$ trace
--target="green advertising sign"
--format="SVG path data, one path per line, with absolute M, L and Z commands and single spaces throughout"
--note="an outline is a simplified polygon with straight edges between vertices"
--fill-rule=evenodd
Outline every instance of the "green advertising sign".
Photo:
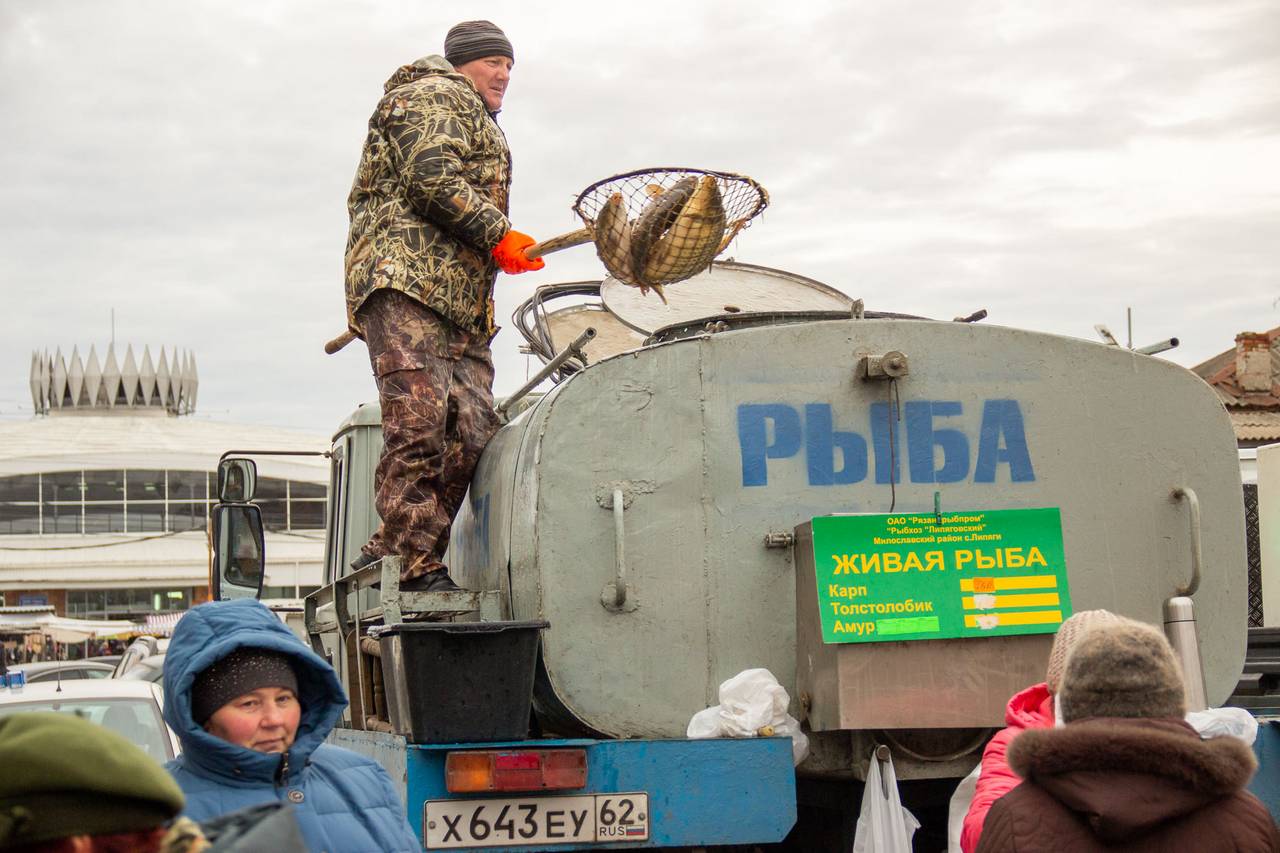
M 922 514 L 824 516 L 812 520 L 818 604 L 824 643 L 848 643 L 1053 633 L 1072 612 L 1063 548 L 1059 509 L 1045 508 Z

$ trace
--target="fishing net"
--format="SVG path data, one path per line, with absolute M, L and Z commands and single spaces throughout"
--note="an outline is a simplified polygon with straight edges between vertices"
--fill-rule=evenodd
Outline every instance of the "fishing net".
M 685 279 L 706 268 L 769 203 L 767 191 L 756 181 L 744 175 L 691 168 L 650 168 L 610 177 L 585 188 L 572 208 L 592 233 L 598 255 L 611 274 L 620 281 L 642 287 L 655 287 Z
M 752 178 L 739 174 L 693 168 L 660 167 L 638 170 L 606 178 L 585 188 L 572 207 L 586 227 L 531 245 L 524 254 L 531 259 L 593 241 L 598 255 L 613 278 L 643 291 L 653 288 L 665 303 L 662 286 L 686 279 L 705 269 L 769 203 L 768 192 Z M 350 329 L 325 344 L 325 353 L 335 353 L 356 337 Z

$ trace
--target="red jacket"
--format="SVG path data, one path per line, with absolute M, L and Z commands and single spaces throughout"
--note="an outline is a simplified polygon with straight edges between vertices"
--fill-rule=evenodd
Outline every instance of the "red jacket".
M 960 842 L 963 853 L 974 853 L 978 845 L 984 821 L 992 805 L 1021 782 L 1021 778 L 1009 767 L 1006 756 L 1008 744 L 1025 729 L 1052 728 L 1054 724 L 1053 698 L 1044 682 L 1027 688 L 1012 697 L 1006 708 L 1006 728 L 995 734 L 984 750 L 974 796 L 964 819 Z

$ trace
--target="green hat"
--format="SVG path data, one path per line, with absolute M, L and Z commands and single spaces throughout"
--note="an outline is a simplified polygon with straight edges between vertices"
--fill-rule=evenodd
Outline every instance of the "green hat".
M 27 712 L 0 718 L 0 849 L 84 834 L 93 835 L 138 831 L 161 826 L 181 812 L 185 801 L 178 785 L 158 763 L 119 734 L 68 713 Z

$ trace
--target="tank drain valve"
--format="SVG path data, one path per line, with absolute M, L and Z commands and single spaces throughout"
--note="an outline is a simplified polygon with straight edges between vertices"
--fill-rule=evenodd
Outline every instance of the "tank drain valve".
M 857 378 L 864 381 L 890 380 L 903 378 L 909 374 L 908 358 L 904 353 L 894 350 L 879 356 L 871 355 L 861 355 L 858 361 L 855 372 Z

